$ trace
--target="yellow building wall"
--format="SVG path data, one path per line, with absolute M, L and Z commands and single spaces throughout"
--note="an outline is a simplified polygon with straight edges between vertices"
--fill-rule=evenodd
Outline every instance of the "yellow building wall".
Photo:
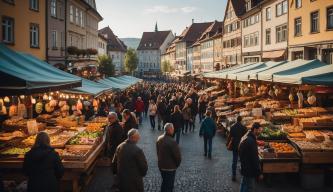
M 14 5 L 9 4 L 2 1 L 0 1 L 0 16 L 1 20 L 3 15 L 14 19 L 14 45 L 8 44 L 8 47 L 17 51 L 28 53 L 34 55 L 40 59 L 45 60 L 46 45 L 45 38 L 46 40 L 45 33 L 46 28 L 45 25 L 45 0 L 39 0 L 39 11 L 34 11 L 29 9 L 29 0 L 16 0 Z M 30 48 L 30 23 L 39 24 L 39 48 Z M 2 28 L 0 28 L 0 37 L 2 37 Z
M 333 5 L 333 0 L 317 0 L 312 2 L 309 0 L 302 0 L 302 7 L 297 9 L 295 7 L 295 0 L 293 1 L 289 1 L 289 46 L 296 45 L 300 44 L 300 45 L 304 44 L 320 42 L 325 41 L 333 41 L 333 31 L 327 31 L 327 8 Z M 319 10 L 319 22 L 320 20 L 319 26 L 320 30 L 319 33 L 312 34 L 310 31 L 311 27 L 310 16 L 311 12 Z M 302 17 L 302 35 L 298 37 L 294 36 L 295 32 L 294 21 L 298 17 Z

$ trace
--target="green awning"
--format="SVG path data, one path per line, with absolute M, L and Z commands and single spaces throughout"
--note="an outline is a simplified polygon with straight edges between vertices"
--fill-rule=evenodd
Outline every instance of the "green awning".
M 109 86 L 113 88 L 114 89 L 124 90 L 125 89 L 129 86 L 121 84 L 115 82 L 108 79 L 100 79 L 98 82 L 107 86 Z
M 240 81 L 249 81 L 251 77 L 256 78 L 257 73 L 261 72 L 262 71 L 267 70 L 280 65 L 286 62 L 279 62 L 267 61 L 269 62 L 265 62 L 264 64 L 257 67 L 251 70 L 249 70 L 241 72 L 236 73 L 231 77 L 229 78 L 234 78 Z
M 305 84 L 316 85 L 333 86 L 333 72 L 329 72 L 324 74 L 312 76 L 307 77 L 303 77 L 302 79 L 302 83 Z
M 28 94 L 44 92 L 54 91 L 62 89 L 66 89 L 81 86 L 81 79 L 78 77 L 60 70 L 30 55 L 16 52 L 6 47 L 4 44 L 0 43 L 0 95 L 13 95 Z
M 286 74 L 284 75 L 300 73 L 318 67 L 318 60 L 304 60 L 298 59 L 300 60 L 296 60 L 288 62 L 287 62 L 282 65 L 277 66 L 267 70 L 262 71 L 257 74 L 257 78 L 258 80 L 267 81 L 274 81 L 273 76 L 273 75 L 277 75 Z
M 80 87 L 75 88 L 63 91 L 63 92 L 68 93 L 80 94 L 91 95 L 96 97 L 104 93 L 106 93 L 112 90 L 112 87 L 99 83 L 85 79 L 82 78 L 82 86 Z
M 233 66 L 229 68 L 218 71 L 209 72 L 201 74 L 204 76 L 202 77 L 209 78 L 213 78 L 224 79 L 228 73 L 228 72 L 242 68 L 250 66 L 256 63 L 250 63 L 246 64 L 242 64 Z
M 312 83 L 310 84 L 324 85 L 321 83 L 328 84 L 333 81 L 333 76 L 329 76 L 328 74 L 333 73 L 333 65 L 323 63 L 318 60 L 313 60 L 312 62 L 311 60 L 311 65 L 305 65 L 302 67 L 300 67 L 278 73 L 273 75 L 273 80 L 274 82 L 278 82 L 292 84 L 306 84 L 310 82 Z M 332 79 L 326 79 L 326 77 L 330 77 Z M 325 78 L 328 82 L 324 82 Z

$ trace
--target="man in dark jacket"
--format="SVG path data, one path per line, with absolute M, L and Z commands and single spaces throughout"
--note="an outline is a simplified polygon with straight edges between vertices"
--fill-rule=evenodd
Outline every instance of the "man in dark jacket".
M 254 192 L 255 179 L 259 176 L 262 177 L 260 167 L 260 163 L 258 155 L 258 149 L 256 137 L 262 132 L 262 129 L 259 123 L 254 123 L 252 126 L 251 130 L 242 138 L 239 147 L 239 152 L 241 164 L 241 173 L 243 177 L 242 178 L 240 191 L 243 192 Z
M 123 112 L 123 117 L 125 122 L 123 126 L 124 134 L 124 138 L 126 138 L 129 130 L 133 128 L 138 128 L 138 127 L 137 123 L 135 119 L 131 113 L 130 110 L 126 109 Z
M 59 191 L 59 182 L 64 173 L 64 168 L 61 162 L 61 160 L 58 154 L 50 145 L 50 140 L 48 136 L 45 132 L 41 132 L 37 135 L 35 143 L 31 150 L 25 154 L 23 166 L 23 170 L 28 178 L 28 187 L 27 192 L 42 192 L 46 191 L 55 192 Z
M 212 112 L 208 110 L 207 109 L 205 119 L 202 121 L 199 134 L 200 138 L 202 135 L 204 138 L 204 156 L 207 156 L 207 144 L 208 146 L 208 158 L 211 159 L 212 151 L 212 140 L 215 135 L 217 126 L 216 125 L 215 121 L 211 118 Z
M 165 99 L 163 98 L 162 97 L 162 101 L 157 103 L 157 107 L 158 119 L 158 130 L 161 130 L 161 122 L 162 124 L 162 128 L 166 122 L 166 112 L 167 108 L 165 103 Z
M 123 142 L 124 140 L 124 131 L 120 124 L 119 123 L 117 115 L 118 114 L 114 112 L 110 112 L 109 116 L 108 114 L 108 119 L 110 123 L 109 127 L 108 128 L 108 136 L 107 138 L 108 142 L 106 143 L 110 144 L 107 146 L 109 150 L 107 151 L 109 152 L 108 154 L 112 159 L 119 144 Z
M 131 129 L 128 133 L 128 139 L 119 145 L 117 149 L 113 159 L 112 164 L 113 173 L 117 175 L 119 182 L 119 188 L 121 192 L 144 192 L 143 178 L 146 174 L 148 169 L 147 161 L 145 156 L 143 152 L 136 144 L 140 139 L 140 135 L 137 129 Z
M 230 133 L 228 137 L 228 140 L 227 145 L 228 145 L 230 141 L 231 143 L 233 153 L 232 166 L 232 181 L 236 181 L 236 173 L 238 158 L 238 148 L 241 138 L 246 134 L 247 130 L 247 128 L 246 127 L 242 125 L 242 117 L 240 116 L 237 117 L 237 121 L 230 129 Z
M 182 129 L 184 123 L 183 116 L 180 110 L 179 105 L 175 105 L 174 110 L 172 111 L 175 111 L 171 114 L 171 118 L 170 120 L 172 124 L 173 122 L 174 128 L 174 135 L 172 136 L 176 136 L 176 140 L 177 144 L 179 144 L 180 136 Z
M 162 178 L 161 192 L 172 192 L 173 190 L 176 171 L 176 170 L 179 166 L 181 162 L 181 157 L 180 150 L 177 143 L 175 141 L 172 137 L 172 136 L 174 132 L 174 128 L 172 123 L 166 123 L 164 127 L 165 131 L 164 135 L 159 136 L 157 140 L 156 145 L 158 160 L 158 166 L 160 170 Z

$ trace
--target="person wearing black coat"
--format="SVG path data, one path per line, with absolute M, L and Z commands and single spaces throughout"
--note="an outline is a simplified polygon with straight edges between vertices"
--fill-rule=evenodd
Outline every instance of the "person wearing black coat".
M 174 133 L 173 137 L 176 136 L 176 140 L 177 144 L 179 144 L 180 136 L 184 122 L 183 116 L 181 111 L 180 110 L 179 105 L 175 105 L 174 110 L 174 111 L 171 115 L 171 123 L 173 124 L 174 128 Z
M 162 128 L 166 122 L 166 114 L 167 108 L 165 103 L 165 99 L 163 98 L 162 100 L 157 103 L 157 107 L 158 119 L 158 130 L 161 130 L 161 126 Z M 161 124 L 162 122 L 162 126 Z
M 129 130 L 133 128 L 137 129 L 138 127 L 136 120 L 129 110 L 127 109 L 126 108 L 123 112 L 123 117 L 125 121 L 123 128 L 124 130 L 124 138 L 127 138 L 127 134 Z
M 256 178 L 260 176 L 260 178 L 262 177 L 261 173 L 260 162 L 258 154 L 258 150 L 257 141 L 256 137 L 262 132 L 262 129 L 259 123 L 254 123 L 251 129 L 247 134 L 242 137 L 239 147 L 239 153 L 241 165 L 241 173 L 243 177 L 242 178 L 240 190 L 242 192 L 253 192 L 255 191 L 254 187 Z
M 23 170 L 28 178 L 28 183 L 27 192 L 43 192 L 47 191 L 50 192 L 55 192 L 59 191 L 59 182 L 62 177 L 64 173 L 64 168 L 61 162 L 60 158 L 58 154 L 50 145 L 50 139 L 46 132 L 41 132 L 37 135 L 35 143 L 31 150 L 25 154 L 23 166 Z
M 107 138 L 108 142 L 107 142 L 109 146 L 107 146 L 109 150 L 108 149 L 108 154 L 112 159 L 118 145 L 124 141 L 124 131 L 120 124 L 119 123 L 117 115 L 115 112 L 111 112 L 108 116 L 108 117 L 110 124 L 108 127 L 108 136 Z
M 231 143 L 233 153 L 232 166 L 232 180 L 235 181 L 236 181 L 236 173 L 238 158 L 238 147 L 242 137 L 246 134 L 247 130 L 247 128 L 246 127 L 242 125 L 242 117 L 240 116 L 237 117 L 237 121 L 230 129 L 230 133 L 228 137 L 228 141 L 227 143 L 228 145 L 230 141 Z

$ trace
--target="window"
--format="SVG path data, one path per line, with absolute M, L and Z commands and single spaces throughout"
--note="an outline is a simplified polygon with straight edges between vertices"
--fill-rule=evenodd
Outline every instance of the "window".
M 77 8 L 75 8 L 75 21 L 78 26 L 80 21 L 79 16 L 79 9 Z
M 265 32 L 265 44 L 267 45 L 271 44 L 271 29 L 266 29 Z
M 247 0 L 245 5 L 246 11 L 249 11 L 251 8 L 251 0 Z
M 277 43 L 286 41 L 287 39 L 287 25 L 282 25 L 277 27 L 276 28 L 276 41 Z
M 296 0 L 295 3 L 295 8 L 301 8 L 302 4 L 302 0 Z
M 52 31 L 51 34 L 51 43 L 52 49 L 58 48 L 57 47 L 57 31 Z
M 319 13 L 317 10 L 316 12 L 312 12 L 311 15 L 311 22 L 310 20 L 311 24 L 311 32 L 314 33 L 319 32 Z
M 327 7 L 327 29 L 333 29 L 333 7 L 329 7 L 328 9 Z
M 294 35 L 296 36 L 300 36 L 302 33 L 301 29 L 302 27 L 301 18 L 296 18 L 295 21 L 295 28 Z
M 57 15 L 57 8 L 56 10 L 57 6 L 56 0 L 51 0 L 50 5 L 51 12 L 51 16 L 52 16 L 56 17 Z
M 249 40 L 249 36 L 247 35 L 245 36 L 244 37 L 244 47 L 248 47 L 250 45 Z
M 80 26 L 83 27 L 84 27 L 84 20 L 83 15 L 83 11 L 80 11 Z
M 15 3 L 15 1 L 13 0 L 2 0 L 7 3 L 12 4 L 14 5 Z
M 74 9 L 72 5 L 70 5 L 70 22 L 74 22 Z
M 30 46 L 34 48 L 38 48 L 39 46 L 39 25 L 37 24 L 30 24 Z
M 38 11 L 39 9 L 39 0 L 29 0 L 29 8 L 32 10 Z
M 276 5 L 276 16 L 280 16 L 286 14 L 288 10 L 288 4 L 287 0 L 284 1 Z
M 271 8 L 269 7 L 267 8 L 266 9 L 266 21 L 272 20 L 271 19 Z
M 3 17 L 2 20 L 2 41 L 5 43 L 14 43 L 14 19 L 12 18 L 7 17 Z
M 62 48 L 66 47 L 64 45 L 64 32 L 61 32 L 60 35 L 61 40 L 60 38 L 60 42 L 61 46 L 60 44 L 61 48 Z

